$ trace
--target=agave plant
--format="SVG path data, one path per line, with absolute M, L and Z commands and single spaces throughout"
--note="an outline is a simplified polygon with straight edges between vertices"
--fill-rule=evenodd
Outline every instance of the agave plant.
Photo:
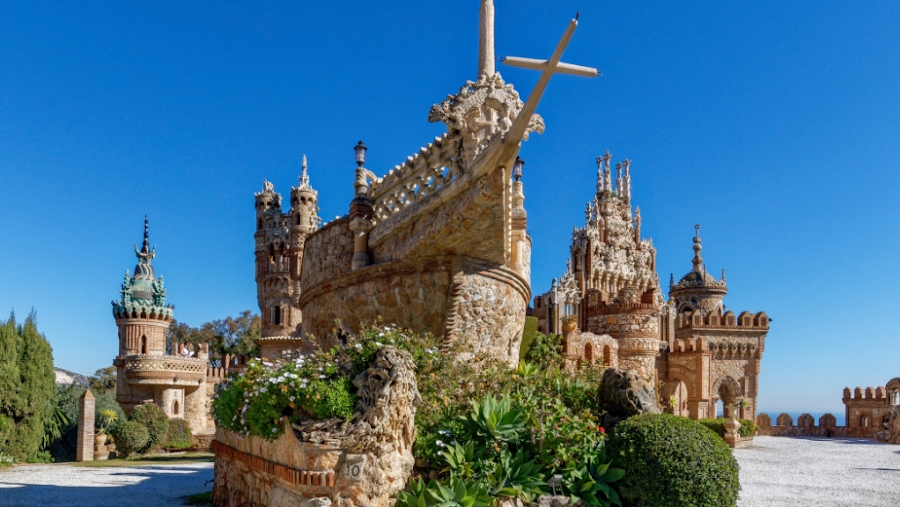
M 617 493 L 611 484 L 621 479 L 625 474 L 625 470 L 611 467 L 611 461 L 606 463 L 605 447 L 599 451 L 596 459 L 587 465 L 580 468 L 575 468 L 568 470 L 562 483 L 570 493 L 572 504 L 580 500 L 588 507 L 609 507 L 614 504 L 621 505 L 621 501 Z
M 512 410 L 510 401 L 507 397 L 499 401 L 492 396 L 487 396 L 480 402 L 472 401 L 473 412 L 465 416 L 463 422 L 471 432 L 485 439 L 492 439 L 511 443 L 518 442 L 525 427 L 525 420 L 521 409 Z
M 539 495 L 544 493 L 544 476 L 539 466 L 533 461 L 528 461 L 526 452 L 520 451 L 513 456 L 506 454 L 502 455 L 493 472 L 488 478 L 492 486 L 489 492 L 491 496 L 502 496 L 518 498 L 531 502 Z
M 490 507 L 492 499 L 488 496 L 486 491 L 483 487 L 473 484 L 469 484 L 459 479 L 451 479 L 448 485 L 444 485 L 433 480 L 427 484 L 420 478 L 409 483 L 410 492 L 402 491 L 398 493 L 396 507 Z

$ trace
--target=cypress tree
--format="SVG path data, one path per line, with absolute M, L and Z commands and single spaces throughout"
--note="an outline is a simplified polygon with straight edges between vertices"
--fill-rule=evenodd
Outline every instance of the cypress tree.
M 0 321 L 0 453 L 4 452 L 15 428 L 15 416 L 18 405 L 19 380 L 18 357 L 18 343 L 19 339 L 16 327 L 14 314 L 11 314 L 9 319 L 5 322 Z
M 0 381 L 10 385 L 17 384 L 13 399 L 0 408 L 3 412 L 6 439 L 4 451 L 19 460 L 26 461 L 38 459 L 48 422 L 56 402 L 55 376 L 53 370 L 52 352 L 48 340 L 37 331 L 36 314 L 32 311 L 22 326 L 16 327 L 13 317 L 1 328 L 5 329 L 2 341 L 4 348 L 8 347 L 10 328 L 15 330 L 17 373 L 17 379 L 10 379 L 9 372 L 3 372 Z M 0 361 L 6 360 L 10 355 L 9 351 L 5 350 Z M 6 393 L 3 398 L 10 398 Z

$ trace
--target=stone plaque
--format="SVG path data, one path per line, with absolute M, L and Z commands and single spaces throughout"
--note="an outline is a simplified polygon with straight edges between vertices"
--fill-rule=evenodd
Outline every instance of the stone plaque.
M 343 469 L 343 475 L 346 480 L 353 481 L 357 481 L 361 480 L 366 461 L 366 455 L 362 454 L 347 454 Z

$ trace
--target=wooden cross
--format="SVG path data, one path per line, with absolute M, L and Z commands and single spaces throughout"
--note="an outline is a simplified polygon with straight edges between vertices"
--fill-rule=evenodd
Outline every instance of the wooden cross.
M 542 73 L 526 103 L 510 129 L 506 142 L 518 143 L 523 138 L 529 122 L 553 74 L 558 73 L 589 77 L 595 77 L 601 74 L 594 68 L 559 62 L 577 25 L 578 13 L 575 18 L 571 20 L 565 32 L 549 60 L 541 60 L 517 57 L 501 57 L 500 59 L 504 64 L 516 67 L 538 70 Z M 490 3 L 492 0 L 482 0 Z

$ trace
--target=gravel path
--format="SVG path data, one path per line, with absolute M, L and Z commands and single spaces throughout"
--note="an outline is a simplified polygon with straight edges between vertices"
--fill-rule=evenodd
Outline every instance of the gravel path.
M 862 439 L 830 439 L 795 437 L 757 437 L 752 448 L 735 450 L 734 454 L 741 466 L 740 480 L 742 487 L 738 507 L 900 507 L 900 446 L 884 444 Z M 184 496 L 211 490 L 211 486 L 204 483 L 213 477 L 212 463 L 197 463 L 108 468 L 92 468 L 68 464 L 46 465 L 23 465 L 0 471 L 0 507 L 182 507 Z
M 740 465 L 741 491 L 738 507 L 895 507 L 900 506 L 900 446 L 885 444 L 866 439 L 797 437 L 756 437 L 752 448 L 734 450 L 734 454 Z
M 213 463 L 203 463 L 99 468 L 83 467 L 72 464 L 38 465 L 21 465 L 0 471 L 0 506 L 15 507 L 182 507 L 184 496 L 212 490 L 211 484 L 203 484 L 213 478 Z

